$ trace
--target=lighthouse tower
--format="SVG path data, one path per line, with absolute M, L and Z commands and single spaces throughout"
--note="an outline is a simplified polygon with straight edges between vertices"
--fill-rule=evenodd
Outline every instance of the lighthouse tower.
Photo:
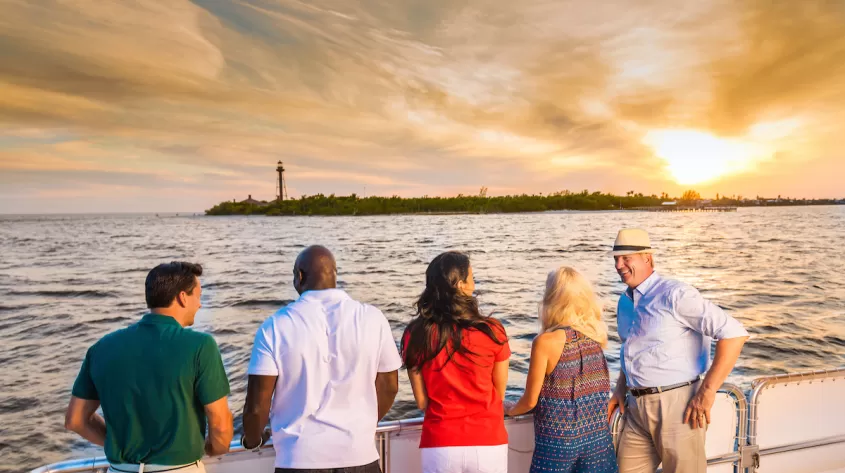
M 287 193 L 285 181 L 284 176 L 285 169 L 284 169 L 282 161 L 278 161 L 277 169 L 276 170 L 278 174 L 278 180 L 276 188 L 277 200 L 282 201 L 287 198 Z

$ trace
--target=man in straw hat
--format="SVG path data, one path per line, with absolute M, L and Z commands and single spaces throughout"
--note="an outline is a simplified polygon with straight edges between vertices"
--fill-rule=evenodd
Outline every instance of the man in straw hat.
M 620 438 L 617 454 L 620 473 L 654 472 L 661 462 L 665 473 L 704 473 L 706 469 L 705 434 L 717 391 L 733 368 L 749 335 L 740 323 L 688 284 L 660 276 L 654 269 L 653 249 L 646 231 L 639 229 L 622 229 L 618 234 L 612 252 L 617 272 L 627 287 L 618 304 L 618 332 L 622 342 L 620 359 L 621 371 L 614 393 L 609 403 L 609 417 L 618 407 L 625 416 L 625 425 Z M 714 359 L 710 366 L 711 339 L 717 341 Z

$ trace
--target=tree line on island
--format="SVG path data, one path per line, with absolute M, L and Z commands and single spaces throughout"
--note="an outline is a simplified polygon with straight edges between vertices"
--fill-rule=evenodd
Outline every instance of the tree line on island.
M 639 208 L 643 207 L 660 206 L 667 202 L 673 202 L 677 205 L 693 207 L 706 205 L 719 206 L 796 205 L 828 205 L 845 203 L 832 199 L 775 199 L 758 198 L 753 200 L 739 196 L 720 196 L 712 200 L 702 200 L 698 192 L 691 190 L 687 191 L 679 198 L 670 198 L 667 193 L 647 195 L 630 191 L 623 195 L 584 191 L 576 193 L 566 190 L 549 194 L 528 194 L 501 196 L 486 196 L 486 188 L 482 188 L 478 195 L 471 196 L 460 194 L 454 197 L 421 197 L 403 198 L 398 196 L 386 197 L 375 196 L 360 197 L 355 194 L 344 196 L 318 194 L 314 195 L 304 195 L 297 199 L 277 200 L 267 202 L 247 201 L 225 201 L 205 211 L 207 215 L 258 215 L 277 216 L 314 215 L 318 216 L 343 215 L 372 215 L 434 213 L 499 213 L 532 212 L 563 210 L 584 210 L 589 211 Z

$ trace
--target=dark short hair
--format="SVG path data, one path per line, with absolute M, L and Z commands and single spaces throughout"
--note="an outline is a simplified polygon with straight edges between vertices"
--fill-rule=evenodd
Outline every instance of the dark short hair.
M 192 293 L 196 285 L 196 278 L 202 275 L 203 270 L 200 264 L 173 261 L 173 262 L 160 264 L 149 272 L 145 282 L 145 294 L 147 307 L 151 309 L 169 307 L 180 292 Z

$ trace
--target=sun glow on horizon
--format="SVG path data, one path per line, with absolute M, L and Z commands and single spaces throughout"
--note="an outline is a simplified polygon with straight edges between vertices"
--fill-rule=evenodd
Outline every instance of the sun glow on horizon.
M 762 153 L 761 149 L 753 143 L 741 140 L 720 138 L 708 133 L 696 130 L 678 129 L 652 130 L 643 138 L 643 143 L 652 148 L 655 154 L 666 162 L 668 171 L 677 183 L 686 185 L 704 183 L 728 175 L 746 171 Z

